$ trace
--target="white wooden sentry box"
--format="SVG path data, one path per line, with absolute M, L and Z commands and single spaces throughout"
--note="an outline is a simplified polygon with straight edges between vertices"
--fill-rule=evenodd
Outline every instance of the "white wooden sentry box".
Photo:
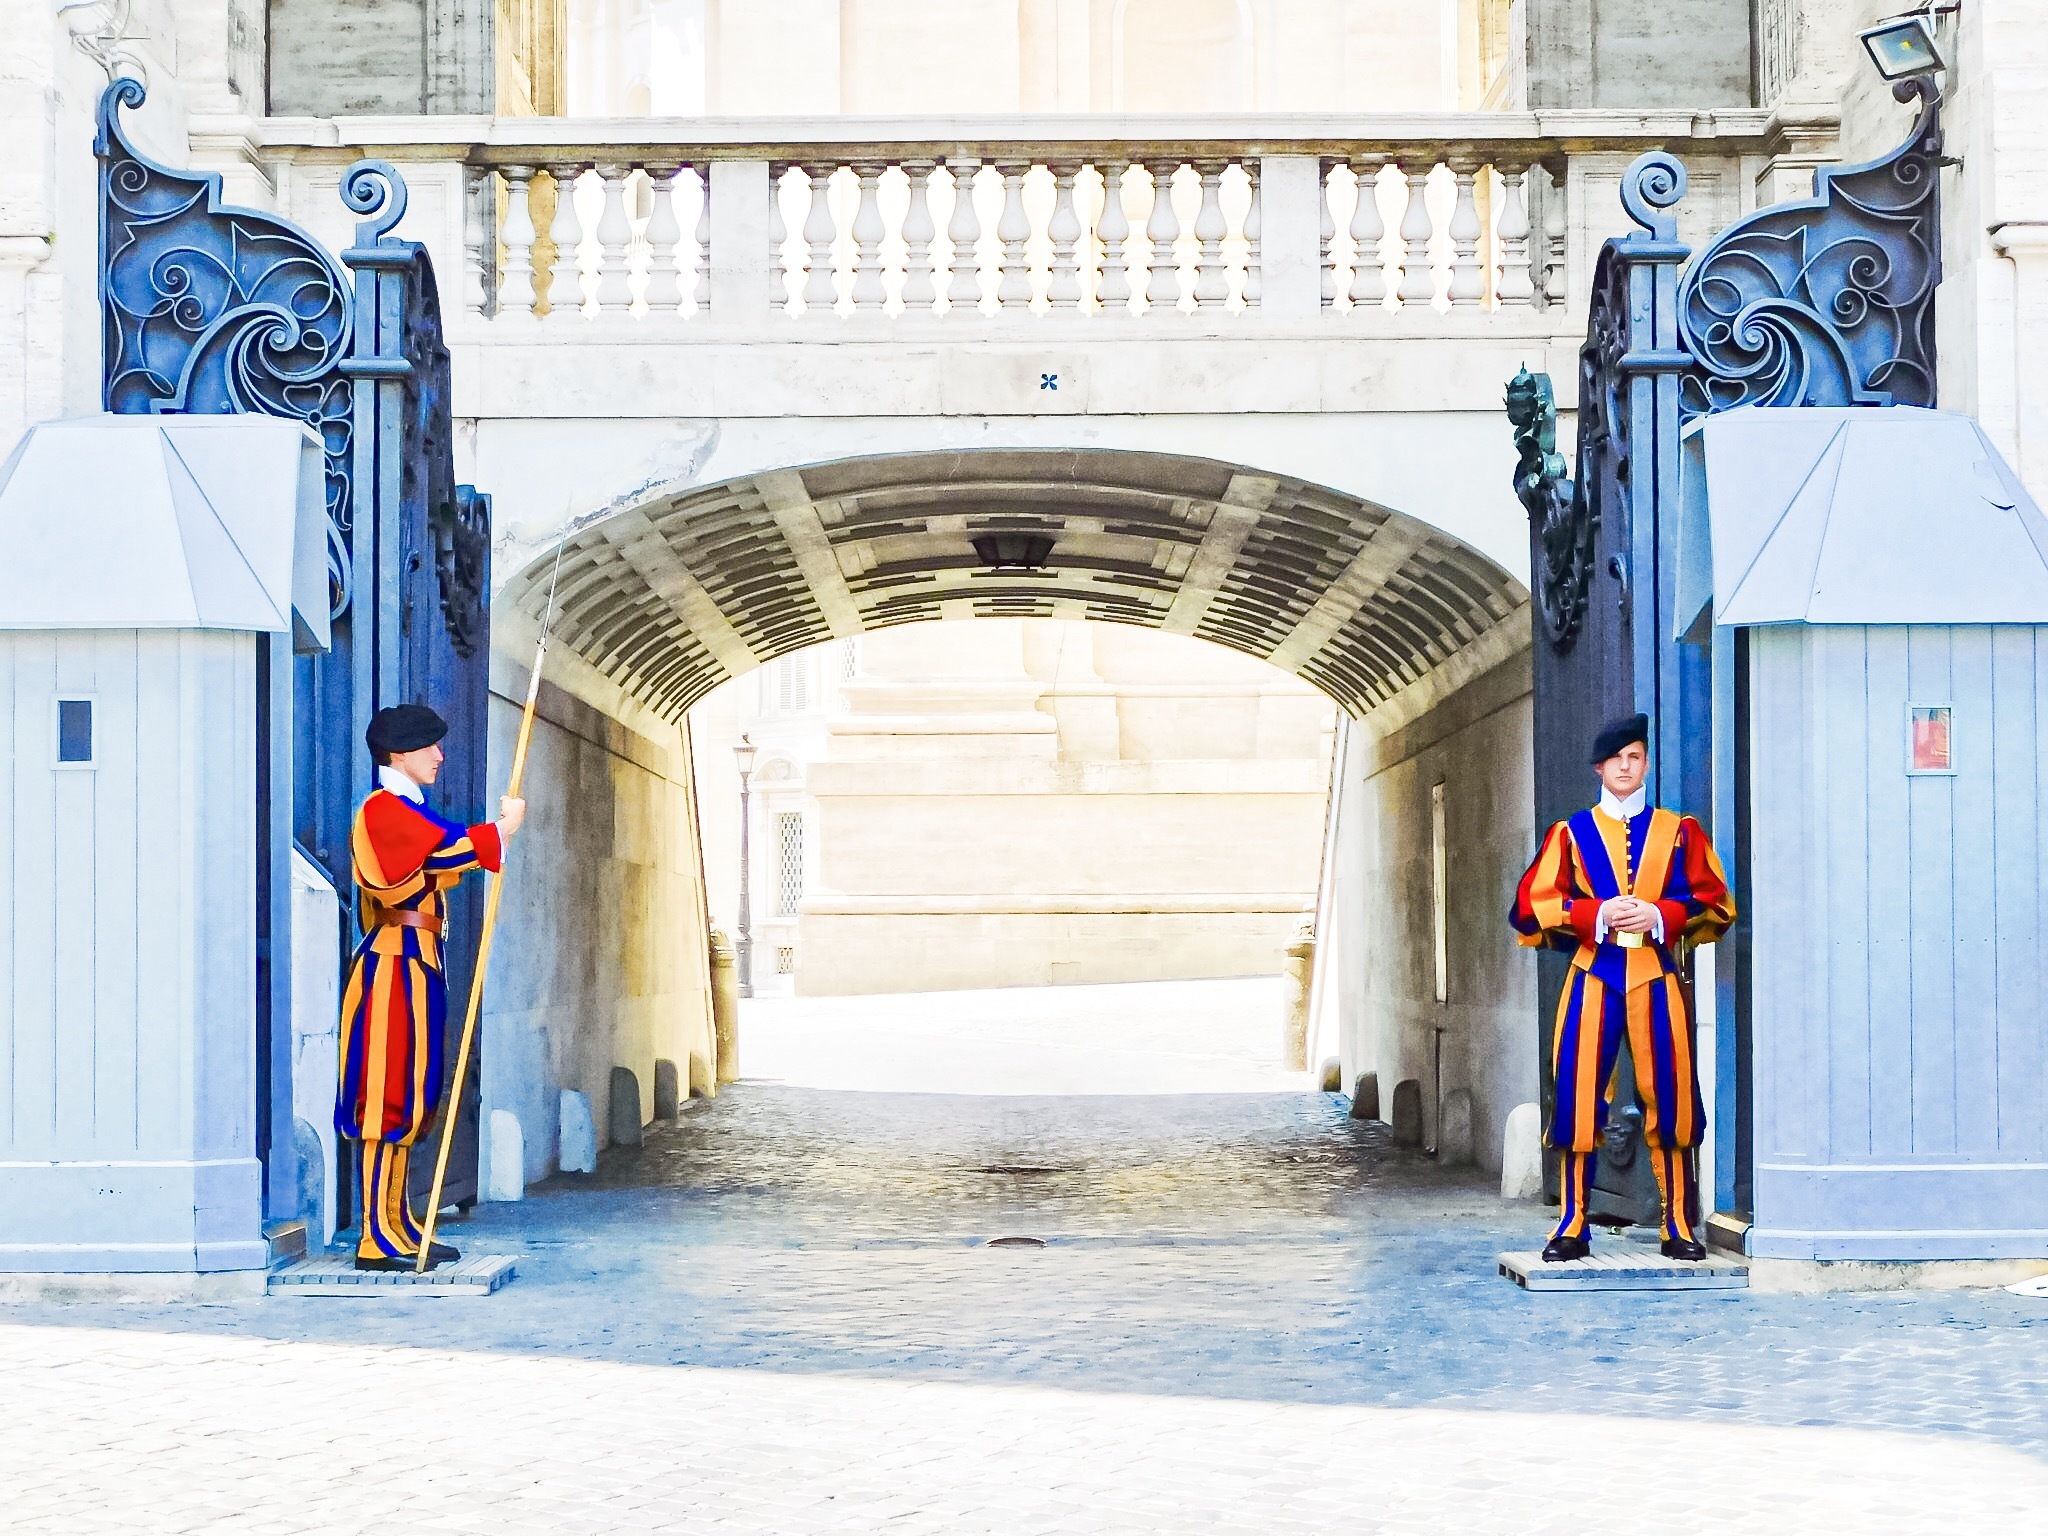
M 1705 418 L 1689 429 L 1674 611 L 1680 636 L 1713 632 L 1716 839 L 1729 860 L 1748 850 L 1737 891 L 1744 927 L 1717 961 L 1720 1186 L 1725 1199 L 1738 1150 L 1731 1120 L 1738 1021 L 1748 1023 L 1752 1082 L 1751 1257 L 1810 1261 L 1994 1260 L 2048 1256 L 2048 648 L 2048 521 L 1973 418 L 1929 409 L 1748 408 Z
M 328 644 L 323 471 L 320 440 L 301 424 L 260 416 L 91 416 L 33 427 L 0 471 L 0 859 L 0 1270 L 57 1272 L 261 1270 L 266 1264 L 256 1106 L 258 880 L 259 827 L 281 807 L 257 803 L 259 710 L 276 704 L 258 697 L 259 652 L 285 680 L 283 728 L 267 734 L 288 755 L 290 650 Z M 289 805 L 289 756 L 269 779 Z

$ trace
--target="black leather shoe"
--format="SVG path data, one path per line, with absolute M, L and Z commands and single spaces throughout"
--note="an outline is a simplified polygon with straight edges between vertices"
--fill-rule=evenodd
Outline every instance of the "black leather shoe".
M 438 1242 L 430 1244 L 429 1268 L 445 1263 L 453 1263 L 460 1258 L 460 1253 L 455 1247 Z
M 1542 1257 L 1544 1263 L 1564 1263 L 1584 1258 L 1590 1253 L 1590 1243 L 1584 1236 L 1560 1236 L 1552 1237 L 1543 1250 Z
M 1706 1249 L 1697 1241 L 1681 1238 L 1667 1238 L 1660 1243 L 1660 1251 L 1665 1257 L 1679 1261 L 1693 1263 L 1703 1262 L 1707 1256 Z
M 415 1261 L 411 1258 L 395 1256 L 365 1257 L 358 1254 L 354 1259 L 354 1268 L 359 1271 L 372 1272 L 403 1272 L 412 1270 L 415 1266 Z

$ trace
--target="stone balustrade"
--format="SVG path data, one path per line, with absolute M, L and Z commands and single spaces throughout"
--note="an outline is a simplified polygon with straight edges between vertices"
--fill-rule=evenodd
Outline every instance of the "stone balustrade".
M 1619 203 L 1572 197 L 1575 165 L 1608 178 L 1643 148 L 1672 148 L 1694 163 L 1767 154 L 1770 123 L 1760 111 L 1699 115 L 1627 113 L 1456 114 L 1376 120 L 1249 119 L 1223 135 L 1214 121 L 1066 119 L 781 122 L 423 118 L 266 121 L 260 151 L 304 165 L 349 152 L 385 154 L 416 180 L 436 161 L 460 178 L 464 214 L 462 310 L 502 322 L 560 327 L 613 318 L 660 326 L 706 316 L 756 326 L 780 317 L 807 333 L 872 317 L 960 326 L 1066 315 L 1168 328 L 1204 316 L 1226 326 L 1260 310 L 1367 332 L 1405 312 L 1536 315 L 1573 306 L 1572 273 L 1620 222 Z

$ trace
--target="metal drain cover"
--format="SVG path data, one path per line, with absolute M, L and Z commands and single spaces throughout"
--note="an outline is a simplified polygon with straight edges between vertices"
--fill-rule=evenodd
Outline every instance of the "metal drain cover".
M 1001 1248 L 1042 1248 L 1046 1246 L 1045 1239 L 1029 1236 L 1014 1235 L 993 1238 L 988 1240 L 986 1246 Z

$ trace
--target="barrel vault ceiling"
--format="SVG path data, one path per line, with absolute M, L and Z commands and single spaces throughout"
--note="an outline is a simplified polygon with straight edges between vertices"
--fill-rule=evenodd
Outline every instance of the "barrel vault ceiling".
M 989 450 L 846 460 L 653 497 L 590 520 L 569 537 L 562 558 L 553 629 L 562 642 L 659 713 L 676 718 L 721 682 L 804 646 L 891 625 L 973 616 L 1077 618 L 1135 624 L 1194 636 L 1255 656 L 1300 676 L 1361 717 L 1519 613 L 1527 591 L 1484 555 L 1414 519 L 1322 487 L 1205 460 L 1145 453 Z M 995 533 L 1049 535 L 1053 544 L 1041 570 L 991 570 L 972 541 Z M 540 615 L 553 562 L 553 550 L 511 582 L 499 599 Z

